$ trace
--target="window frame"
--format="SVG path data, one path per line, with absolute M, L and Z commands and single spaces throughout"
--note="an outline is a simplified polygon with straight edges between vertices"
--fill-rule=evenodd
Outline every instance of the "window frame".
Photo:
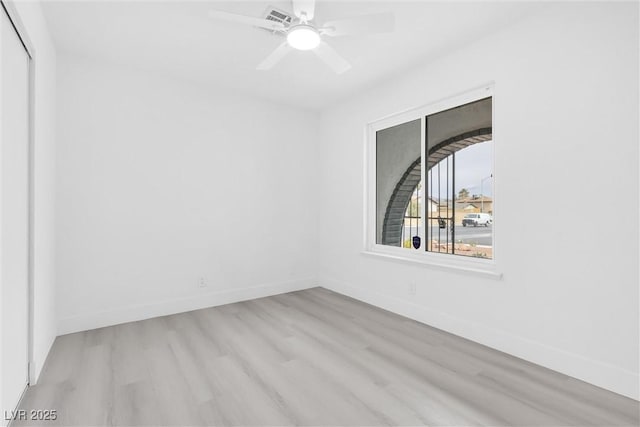
M 426 164 L 425 123 L 427 116 L 486 98 L 492 97 L 492 134 L 493 146 L 492 155 L 493 185 L 493 213 L 494 223 L 499 214 L 496 179 L 495 166 L 496 152 L 498 147 L 496 134 L 494 82 L 474 89 L 414 108 L 390 115 L 367 123 L 365 133 L 364 238 L 363 254 L 375 256 L 397 261 L 423 264 L 430 267 L 480 275 L 493 278 L 501 278 L 502 274 L 498 269 L 497 233 L 495 226 L 491 226 L 492 236 L 493 256 L 491 260 L 444 253 L 431 252 L 424 249 L 427 226 L 423 227 L 422 246 L 417 250 L 379 244 L 376 241 L 376 210 L 377 202 L 376 179 L 376 133 L 381 130 L 419 119 L 421 123 L 421 153 L 422 165 Z M 427 203 L 425 203 L 427 191 L 423 191 L 421 203 L 421 218 L 426 218 Z M 426 182 L 426 171 L 424 167 L 420 169 L 422 183 Z

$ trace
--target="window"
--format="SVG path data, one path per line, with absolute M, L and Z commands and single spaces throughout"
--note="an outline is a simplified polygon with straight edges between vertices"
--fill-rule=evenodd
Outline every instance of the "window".
M 492 87 L 484 88 L 435 104 L 390 117 L 370 124 L 368 135 L 368 156 L 367 251 L 415 259 L 419 253 L 426 262 L 465 258 L 471 262 L 489 265 L 494 258 L 494 235 L 493 112 Z

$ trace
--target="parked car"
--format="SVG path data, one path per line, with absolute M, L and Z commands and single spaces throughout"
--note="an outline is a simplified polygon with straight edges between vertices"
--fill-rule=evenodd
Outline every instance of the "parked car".
M 472 213 L 465 215 L 461 223 L 465 227 L 468 225 L 476 227 L 480 225 L 484 225 L 486 227 L 492 223 L 492 219 L 490 215 L 486 213 Z

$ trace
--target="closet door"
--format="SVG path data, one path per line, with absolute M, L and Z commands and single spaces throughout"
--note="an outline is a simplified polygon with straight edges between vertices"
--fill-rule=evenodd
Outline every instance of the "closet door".
M 1 348 L 2 406 L 3 411 L 11 411 L 15 408 L 28 382 L 28 351 L 29 329 L 28 311 L 29 291 L 29 65 L 30 59 L 4 8 L 0 7 L 0 243 L 0 275 L 2 314 Z

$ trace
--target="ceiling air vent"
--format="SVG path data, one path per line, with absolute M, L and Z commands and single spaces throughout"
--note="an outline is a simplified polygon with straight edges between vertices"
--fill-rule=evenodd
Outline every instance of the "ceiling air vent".
M 264 18 L 268 20 L 278 22 L 283 24 L 287 26 L 291 25 L 293 17 L 286 12 L 285 12 L 272 6 L 270 6 L 266 9 Z

